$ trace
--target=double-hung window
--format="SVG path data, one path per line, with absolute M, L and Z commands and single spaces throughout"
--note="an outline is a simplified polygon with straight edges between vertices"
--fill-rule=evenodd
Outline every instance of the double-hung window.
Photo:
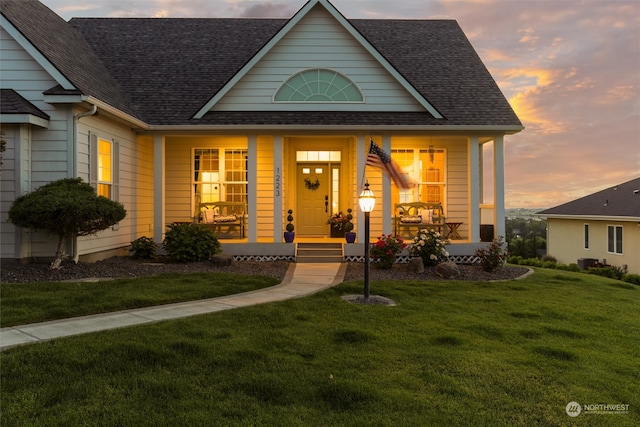
M 404 171 L 417 183 L 416 187 L 409 189 L 398 189 L 395 185 L 392 189 L 392 196 L 393 200 L 402 203 L 419 201 L 427 203 L 438 203 L 445 204 L 445 191 L 446 179 L 445 166 L 446 162 L 445 155 L 445 150 L 431 147 L 427 149 L 397 149 L 391 150 L 392 157 Z
M 196 148 L 194 152 L 193 163 L 194 167 L 193 182 L 195 206 L 195 212 L 199 211 L 200 203 L 208 203 L 221 201 L 246 203 L 247 193 L 247 161 L 248 153 L 246 149 Z
M 608 247 L 607 251 L 610 253 L 619 254 L 623 254 L 623 226 L 618 226 L 610 225 L 607 227 L 608 241 Z
M 98 138 L 96 134 L 91 134 L 90 159 L 90 183 L 95 189 L 98 195 L 106 197 L 112 200 L 119 200 L 119 144 L 117 141 Z
M 587 250 L 589 249 L 589 224 L 585 223 L 584 226 L 584 249 Z

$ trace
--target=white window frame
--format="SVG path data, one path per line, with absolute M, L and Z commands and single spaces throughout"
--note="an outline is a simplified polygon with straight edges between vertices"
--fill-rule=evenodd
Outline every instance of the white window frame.
M 623 255 L 623 241 L 624 243 L 623 235 L 624 231 L 623 226 L 619 225 L 607 225 L 607 253 L 618 255 Z M 610 234 L 613 229 L 613 236 L 612 245 L 610 245 L 611 241 Z M 620 230 L 620 238 L 618 238 L 618 230 Z M 619 251 L 617 250 L 619 246 Z
M 583 247 L 586 251 L 590 249 L 590 228 L 589 223 L 584 223 L 583 226 Z

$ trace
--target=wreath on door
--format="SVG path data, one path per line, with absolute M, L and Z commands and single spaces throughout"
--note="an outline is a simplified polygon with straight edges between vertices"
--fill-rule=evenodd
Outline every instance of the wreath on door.
M 305 178 L 304 180 L 306 188 L 313 191 L 317 190 L 319 188 L 320 184 L 319 180 L 316 177 L 316 179 L 313 183 L 309 178 Z

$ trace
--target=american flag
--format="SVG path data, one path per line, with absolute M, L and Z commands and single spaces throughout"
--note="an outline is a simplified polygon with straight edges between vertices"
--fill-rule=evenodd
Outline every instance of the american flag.
M 392 158 L 371 139 L 369 152 L 367 158 L 367 165 L 382 169 L 387 175 L 399 188 L 406 189 L 412 188 L 414 184 L 410 178 Z

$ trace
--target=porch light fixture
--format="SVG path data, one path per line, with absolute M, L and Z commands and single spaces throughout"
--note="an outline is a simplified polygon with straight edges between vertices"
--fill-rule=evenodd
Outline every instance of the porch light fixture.
M 373 193 L 369 188 L 368 180 L 364 185 L 365 187 L 359 197 L 359 205 L 365 216 L 364 231 L 364 244 L 365 248 L 364 255 L 365 266 L 364 277 L 364 299 L 369 300 L 370 266 L 370 214 L 373 210 L 375 205 L 375 197 Z

